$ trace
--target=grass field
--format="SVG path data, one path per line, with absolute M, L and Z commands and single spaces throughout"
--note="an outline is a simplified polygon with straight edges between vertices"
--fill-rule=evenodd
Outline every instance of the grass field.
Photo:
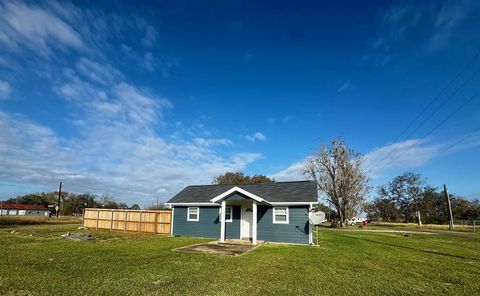
M 67 216 L 61 216 L 57 218 L 55 217 L 33 216 L 8 216 L 2 215 L 4 216 L 0 216 L 0 227 L 7 227 L 10 225 L 26 225 L 49 224 L 81 224 L 81 217 Z
M 415 223 L 391 223 L 386 222 L 382 223 L 373 223 L 366 227 L 373 229 L 386 229 L 392 228 L 390 229 L 405 230 L 414 230 L 412 229 L 421 230 L 448 230 L 448 225 L 444 224 L 445 225 L 435 224 L 424 224 L 420 226 Z M 455 225 L 455 231 L 464 232 L 473 232 L 473 225 L 471 225 L 472 221 L 456 221 Z M 476 232 L 480 232 L 480 227 L 476 226 Z M 465 223 L 467 222 L 470 224 Z
M 10 234 L 11 228 L 0 228 L 0 295 L 7 295 L 224 295 L 480 295 L 480 239 L 432 234 L 388 234 L 322 229 L 320 235 L 320 247 L 272 244 L 264 245 L 241 257 L 231 257 L 171 251 L 178 247 L 209 240 L 203 239 L 131 234 L 103 231 L 85 231 L 98 236 L 94 242 L 64 240 L 58 236 L 66 232 L 79 232 L 74 225 L 30 225 L 15 227 L 17 234 Z

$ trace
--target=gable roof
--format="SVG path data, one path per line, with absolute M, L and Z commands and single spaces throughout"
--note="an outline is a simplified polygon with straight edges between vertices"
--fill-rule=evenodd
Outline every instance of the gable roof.
M 236 191 L 231 189 L 236 187 L 246 191 L 254 195 L 263 199 L 267 202 L 283 202 L 285 203 L 294 202 L 316 203 L 318 199 L 316 182 L 312 181 L 293 181 L 291 182 L 280 182 L 239 185 L 200 185 L 188 186 L 168 201 L 167 203 L 212 203 L 212 199 L 221 196 L 225 193 L 230 190 L 232 194 Z

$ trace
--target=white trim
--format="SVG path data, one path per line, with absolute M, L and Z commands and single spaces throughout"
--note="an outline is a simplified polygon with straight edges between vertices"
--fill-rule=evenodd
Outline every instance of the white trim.
M 188 207 L 187 210 L 187 221 L 197 222 L 199 221 L 200 207 L 195 206 L 193 207 Z M 196 208 L 197 210 L 197 218 L 195 219 L 191 219 L 190 216 L 190 211 L 192 208 Z
M 311 219 L 307 219 L 309 220 L 309 244 L 312 245 L 313 245 L 313 225 L 310 220 Z M 308 218 L 310 213 L 312 210 L 313 206 L 311 205 L 310 205 L 308 210 L 307 217 Z M 317 234 L 318 236 L 318 233 Z
M 242 194 L 258 202 L 264 202 L 269 203 L 262 198 L 239 187 L 237 185 L 229 190 L 215 197 L 210 200 L 213 203 L 215 203 L 230 195 L 235 192 L 241 193 Z
M 242 237 L 242 233 L 243 223 L 242 224 L 243 218 L 243 206 L 244 208 L 243 202 L 240 206 L 240 232 L 239 238 L 241 241 Z
M 254 201 L 252 201 L 252 244 L 255 245 L 257 244 L 257 203 L 254 199 Z
M 292 205 L 290 206 L 301 205 L 309 205 L 311 206 L 316 205 L 320 202 L 270 202 L 271 205 L 276 206 L 287 206 Z
M 225 218 L 226 206 L 226 202 L 224 199 L 221 203 L 221 213 L 220 217 L 221 225 L 220 242 L 225 242 Z
M 171 215 L 171 235 L 173 235 L 173 231 L 174 217 L 174 208 L 172 208 Z
M 197 203 L 168 203 L 165 205 L 173 207 L 174 206 L 186 206 L 190 207 L 190 206 L 194 207 L 199 206 L 214 206 L 218 207 L 220 205 L 216 203 L 203 203 L 199 202 Z
M 289 207 L 287 206 L 281 206 L 277 207 L 273 207 L 272 210 L 272 218 L 273 224 L 289 224 Z M 275 209 L 277 208 L 285 208 L 286 210 L 286 221 L 276 221 Z

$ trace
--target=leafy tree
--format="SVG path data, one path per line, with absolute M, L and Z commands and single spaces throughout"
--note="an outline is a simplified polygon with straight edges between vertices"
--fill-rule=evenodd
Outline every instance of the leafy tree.
M 447 205 L 443 190 L 439 191 L 435 188 L 427 184 L 420 174 L 406 173 L 397 177 L 385 185 L 378 187 L 378 196 L 372 201 L 366 204 L 364 209 L 369 218 L 379 220 L 396 222 L 400 221 L 407 222 L 417 221 L 417 223 L 421 223 L 420 217 L 422 212 L 424 222 L 430 224 L 443 224 L 448 222 Z M 464 198 L 451 194 L 452 211 L 455 220 L 466 220 L 477 219 L 480 215 L 480 205 L 478 200 L 470 201 Z
M 147 210 L 165 210 L 169 208 L 163 203 L 156 203 L 158 204 L 153 204 L 150 206 L 146 207 Z
M 228 172 L 224 174 L 216 177 L 215 177 L 212 183 L 215 184 L 220 184 L 229 185 L 233 184 L 236 185 L 247 184 L 270 183 L 275 182 L 275 180 L 266 176 L 262 175 L 256 175 L 252 176 L 244 175 L 244 173 L 238 172 Z
M 388 199 L 384 198 L 377 198 L 371 202 L 364 204 L 364 210 L 367 214 L 367 215 L 371 220 L 392 221 L 400 221 L 400 213 L 396 207 L 394 202 Z
M 95 195 L 88 193 L 83 194 L 66 193 L 63 199 L 61 210 L 62 215 L 80 215 L 83 213 L 83 209 L 89 207 L 98 207 L 98 203 L 95 200 Z
M 141 209 L 139 205 L 135 203 L 136 204 L 133 204 L 130 208 L 130 209 L 135 210 L 140 210 Z
M 304 173 L 316 182 L 319 189 L 326 197 L 329 202 L 334 206 L 339 216 L 341 227 L 347 226 L 347 220 L 351 218 L 358 212 L 359 208 L 364 201 L 366 194 L 370 191 L 369 181 L 365 173 L 362 168 L 362 162 L 363 158 L 361 154 L 356 153 L 344 143 L 343 139 L 334 137 L 329 146 L 322 146 L 308 158 L 304 167 Z
M 411 219 L 412 213 L 415 213 L 415 217 L 418 224 L 421 225 L 421 218 L 419 204 L 424 191 L 424 187 L 425 181 L 420 174 L 416 174 L 408 172 L 396 177 L 385 186 L 381 186 L 378 191 L 381 198 L 395 202 L 401 211 L 406 223 Z
M 80 215 L 83 213 L 83 209 L 87 207 L 94 207 L 92 208 L 100 207 L 112 209 L 123 208 L 128 208 L 127 204 L 117 202 L 113 197 L 107 196 L 101 196 L 100 198 L 96 195 L 88 193 L 71 193 L 63 191 L 61 195 L 60 208 L 60 213 L 63 215 Z M 27 204 L 31 204 L 47 206 L 56 204 L 58 201 L 58 192 L 52 192 L 46 193 L 42 192 L 42 193 L 29 194 L 8 199 L 4 202 L 8 203 Z

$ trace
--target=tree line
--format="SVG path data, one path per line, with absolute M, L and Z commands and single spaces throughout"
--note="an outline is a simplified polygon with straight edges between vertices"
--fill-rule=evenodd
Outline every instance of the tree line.
M 140 210 L 140 206 L 138 204 L 134 204 L 130 207 L 125 203 L 117 201 L 115 198 L 107 195 L 99 195 L 88 193 L 82 193 L 62 192 L 59 206 L 61 215 L 81 215 L 84 208 L 94 208 L 117 209 L 129 209 Z M 30 194 L 19 196 L 5 200 L 4 203 L 25 204 L 29 204 L 42 205 L 46 207 L 50 205 L 56 205 L 58 202 L 58 192 L 51 192 L 47 193 L 43 192 L 42 193 Z
M 333 210 L 321 204 L 316 209 L 328 212 L 332 220 L 338 221 L 340 227 L 348 225 L 347 220 L 364 211 L 371 220 L 377 220 L 393 222 L 412 222 L 434 224 L 443 224 L 448 222 L 447 202 L 444 193 L 428 183 L 421 175 L 408 172 L 396 177 L 386 184 L 377 188 L 375 198 L 368 203 L 367 197 L 373 189 L 363 165 L 363 156 L 347 146 L 342 138 L 335 138 L 327 145 L 322 145 L 307 158 L 303 170 L 304 174 L 309 178 L 316 181 L 318 190 L 333 208 Z M 477 219 L 480 215 L 480 204 L 478 200 L 471 201 L 461 197 L 450 194 L 453 217 L 457 220 L 468 220 Z
M 419 224 L 425 223 L 430 224 L 445 224 L 448 220 L 448 214 L 447 201 L 444 192 L 427 183 L 427 181 L 419 174 L 408 172 L 396 177 L 388 183 L 377 188 L 377 196 L 370 202 L 365 203 L 364 210 L 370 219 L 382 221 L 395 222 L 415 222 Z M 477 219 L 480 215 L 480 202 L 476 200 L 471 201 L 461 197 L 450 194 L 453 216 L 455 220 L 470 220 Z

